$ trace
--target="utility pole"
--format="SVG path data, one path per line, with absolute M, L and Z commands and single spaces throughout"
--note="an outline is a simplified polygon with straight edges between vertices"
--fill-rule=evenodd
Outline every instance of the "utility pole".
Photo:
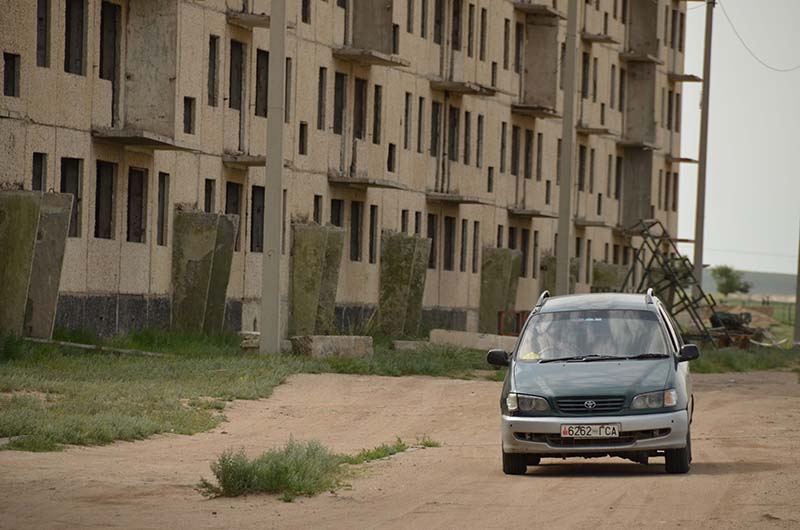
M 283 183 L 283 130 L 285 107 L 284 92 L 285 88 L 286 36 L 286 0 L 272 0 L 270 19 L 270 59 L 269 63 L 267 137 L 265 173 L 264 243 L 262 269 L 260 353 L 280 353 L 281 335 L 281 312 L 280 265 L 282 241 Z
M 705 33 L 703 79 L 701 121 L 697 185 L 694 258 L 694 273 L 698 287 L 702 288 L 704 238 L 705 210 L 707 162 L 707 148 L 710 111 L 709 107 L 711 82 L 711 63 L 713 16 L 716 0 L 706 0 L 706 18 Z M 699 289 L 695 289 L 694 297 L 700 297 Z
M 794 346 L 800 346 L 800 234 L 797 240 L 799 240 L 798 259 L 798 267 L 796 281 L 796 294 L 794 318 L 795 319 L 794 328 Z
M 573 156 L 575 140 L 575 113 L 577 89 L 576 78 L 578 34 L 578 0 L 569 0 L 567 18 L 566 52 L 562 128 L 562 141 L 559 170 L 560 174 L 558 237 L 556 252 L 556 294 L 561 295 L 569 294 L 570 282 L 570 249 L 573 239 L 572 200 L 573 166 Z

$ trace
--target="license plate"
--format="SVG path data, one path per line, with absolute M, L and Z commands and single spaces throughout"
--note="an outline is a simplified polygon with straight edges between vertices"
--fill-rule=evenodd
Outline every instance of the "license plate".
M 566 424 L 561 426 L 561 434 L 562 438 L 619 438 L 620 424 Z

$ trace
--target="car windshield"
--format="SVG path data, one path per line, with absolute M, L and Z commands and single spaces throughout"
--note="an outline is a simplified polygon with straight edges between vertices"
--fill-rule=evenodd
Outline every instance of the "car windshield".
M 517 360 L 535 362 L 562 359 L 591 360 L 608 358 L 651 357 L 668 354 L 668 348 L 657 315 L 652 311 L 629 310 L 579 310 L 574 311 L 547 313 L 539 313 L 532 318 L 521 339 L 517 355 Z

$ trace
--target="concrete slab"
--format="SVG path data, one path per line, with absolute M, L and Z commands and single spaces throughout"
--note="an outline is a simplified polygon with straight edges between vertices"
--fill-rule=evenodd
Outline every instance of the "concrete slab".
M 25 312 L 24 332 L 26 336 L 45 339 L 52 338 L 58 299 L 58 294 L 73 198 L 72 194 L 46 193 L 42 195 L 37 234 Z
M 55 322 L 55 329 L 74 330 L 80 330 L 84 328 L 85 297 L 81 296 L 61 293 L 58 297 Z
M 120 294 L 118 297 L 117 308 L 118 312 L 117 325 L 117 334 L 124 334 L 143 330 L 147 328 L 148 320 L 148 300 L 142 295 L 130 295 Z
M 422 317 L 422 304 L 427 274 L 427 265 L 431 248 L 431 241 L 426 238 L 416 238 L 414 256 L 409 283 L 408 298 L 403 333 L 406 336 L 414 337 L 419 335 L 420 325 Z
M 225 320 L 226 298 L 235 243 L 236 242 L 239 223 L 239 215 L 219 215 L 217 221 L 216 238 L 208 288 L 203 325 L 203 331 L 208 334 L 213 334 L 222 332 Z
M 327 235 L 320 287 L 319 302 L 316 317 L 315 333 L 330 334 L 335 331 L 335 309 L 341 262 L 343 252 L 345 233 L 343 229 L 333 226 L 325 226 Z
M 181 331 L 192 331 L 199 332 L 204 329 L 205 313 L 217 234 L 218 215 L 200 212 L 175 211 L 173 229 L 172 280 L 172 328 Z
M 414 264 L 415 251 L 417 238 L 393 231 L 386 230 L 382 232 L 379 298 L 379 323 L 381 331 L 388 336 L 400 336 L 404 334 L 405 320 L 408 313 L 409 292 Z
M 171 303 L 168 297 L 157 296 L 147 298 L 147 328 L 154 329 L 169 329 L 171 318 Z
M 482 350 L 487 350 L 498 348 L 502 349 L 508 352 L 512 352 L 516 344 L 517 337 L 461 331 L 436 329 L 431 331 L 430 336 L 430 343 L 435 344 L 446 344 L 466 348 Z
M 116 295 L 93 295 L 85 299 L 83 328 L 94 333 L 100 337 L 113 337 L 117 332 L 118 299 Z
M 508 249 L 489 247 L 484 247 L 482 254 L 481 282 L 479 316 L 479 331 L 483 333 L 492 333 L 497 332 L 498 312 L 508 310 L 508 301 L 512 295 L 509 291 L 510 277 L 513 265 L 513 251 Z M 515 289 L 513 296 L 517 295 Z
M 34 255 L 41 200 L 41 194 L 36 192 L 14 191 L 1 191 L 0 196 L 0 268 L 0 334 L 22 335 L 23 331 L 29 286 Z
M 624 281 L 628 271 L 627 267 L 600 262 L 595 262 L 593 266 L 592 277 L 592 292 L 615 292 L 619 291 Z
M 327 233 L 326 228 L 315 224 L 293 224 L 292 264 L 291 273 L 291 312 L 289 325 L 290 335 L 311 335 L 315 333 L 323 273 L 322 270 L 326 255 Z
M 556 283 L 556 260 L 555 256 L 543 256 L 541 262 L 541 292 L 548 290 L 551 294 L 555 295 Z M 578 263 L 576 258 L 571 258 L 570 263 L 570 293 L 574 293 L 577 280 Z
M 373 354 L 373 341 L 371 336 L 299 336 L 291 338 L 292 346 L 292 350 L 294 354 L 309 356 L 316 358 L 321 358 L 334 356 L 357 357 L 365 357 Z

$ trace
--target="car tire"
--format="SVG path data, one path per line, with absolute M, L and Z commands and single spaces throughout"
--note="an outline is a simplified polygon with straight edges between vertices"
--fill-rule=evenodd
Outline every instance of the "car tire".
M 527 460 L 528 456 L 524 454 L 519 454 L 507 453 L 503 451 L 502 454 L 503 468 L 503 472 L 508 475 L 524 475 L 527 470 Z
M 527 455 L 526 461 L 526 465 L 529 466 L 535 466 L 539 465 L 541 460 L 540 456 L 536 455 Z
M 665 451 L 665 468 L 667 473 L 674 474 L 684 474 L 689 472 L 692 459 L 691 444 L 691 436 L 690 432 L 687 432 L 687 442 L 685 448 Z

